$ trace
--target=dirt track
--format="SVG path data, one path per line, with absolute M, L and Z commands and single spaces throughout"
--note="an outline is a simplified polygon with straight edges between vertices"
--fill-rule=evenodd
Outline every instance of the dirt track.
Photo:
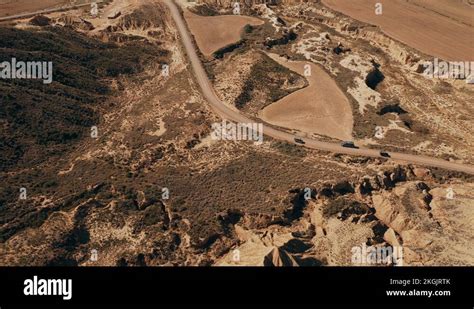
M 171 0 L 164 0 L 164 2 L 169 8 L 180 35 L 182 43 L 185 49 L 195 75 L 196 80 L 200 87 L 204 97 L 212 107 L 217 114 L 223 118 L 237 122 L 248 123 L 252 121 L 238 112 L 231 109 L 219 100 L 197 54 L 190 35 L 175 3 Z M 441 159 L 432 158 L 423 156 L 390 152 L 392 160 L 407 162 L 415 164 L 433 166 L 450 170 L 474 174 L 474 166 L 446 161 Z M 305 147 L 336 153 L 370 157 L 381 157 L 379 150 L 367 149 L 353 149 L 343 147 L 336 143 L 329 143 L 307 138 L 302 138 L 305 142 Z M 273 138 L 293 143 L 296 136 L 267 126 L 264 126 L 264 134 Z
M 369 0 L 322 0 L 323 4 L 333 9 L 358 20 L 381 27 L 382 31 L 388 35 L 426 54 L 450 61 L 474 61 L 474 29 L 472 25 L 474 13 L 474 7 L 469 5 L 464 0 L 429 0 L 383 0 L 377 1 L 383 4 L 383 15 L 375 15 L 375 1 Z

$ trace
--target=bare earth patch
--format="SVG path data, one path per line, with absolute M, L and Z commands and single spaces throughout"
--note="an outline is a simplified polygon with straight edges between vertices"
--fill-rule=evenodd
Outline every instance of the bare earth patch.
M 274 54 L 269 54 L 270 57 L 282 65 L 300 74 L 304 74 L 305 64 L 309 64 L 311 68 L 311 76 L 307 76 L 309 86 L 293 93 L 274 103 L 265 108 L 261 111 L 260 116 L 266 122 L 282 127 L 300 130 L 307 133 L 315 133 L 343 140 L 351 140 L 352 136 L 353 120 L 352 111 L 348 100 L 332 79 L 325 71 L 315 64 L 297 61 L 288 61 Z
M 256 18 L 245 16 L 228 15 L 218 16 L 200 16 L 192 13 L 187 10 L 184 10 L 184 17 L 194 37 L 201 52 L 206 56 L 210 56 L 219 49 L 240 40 L 242 31 L 245 25 L 260 25 L 264 22 Z
M 411 3 L 415 5 L 420 6 L 426 9 L 437 13 L 446 17 L 452 18 L 458 21 L 469 25 L 474 27 L 474 21 L 472 9 L 474 4 L 472 1 L 468 0 L 410 0 Z M 467 9 L 470 5 L 471 9 Z
M 378 1 L 383 4 L 383 15 L 375 15 L 374 1 L 370 0 L 349 1 L 343 0 L 323 0 L 324 5 L 361 21 L 379 26 L 388 35 L 424 53 L 450 61 L 472 61 L 474 53 L 474 30 L 472 26 L 472 17 L 474 13 L 474 7 L 463 1 L 451 1 L 439 0 L 423 1 L 419 0 L 412 2 L 402 0 Z
M 40 10 L 53 8 L 57 7 L 61 5 L 66 5 L 72 2 L 69 0 L 43 0 L 39 1 L 23 0 L 0 0 L 0 17 L 19 14 L 24 13 L 34 12 Z

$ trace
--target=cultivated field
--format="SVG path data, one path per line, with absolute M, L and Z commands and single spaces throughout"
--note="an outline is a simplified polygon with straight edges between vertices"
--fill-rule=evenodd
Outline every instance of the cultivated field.
M 261 111 L 261 118 L 269 123 L 283 127 L 300 130 L 307 133 L 314 133 L 344 140 L 352 140 L 353 118 L 349 101 L 338 87 L 332 78 L 322 69 L 316 65 L 308 63 L 311 68 L 311 76 L 307 76 L 309 86 L 293 93 L 270 105 Z M 294 71 L 302 75 L 304 74 L 305 66 L 306 62 L 294 61 L 286 61 L 284 58 L 271 54 L 272 59 Z
M 4 16 L 15 15 L 25 13 L 34 12 L 40 10 L 48 9 L 63 5 L 71 4 L 72 0 L 43 0 L 39 1 L 23 0 L 0 0 L 0 17 Z
M 241 32 L 245 25 L 260 25 L 264 22 L 256 18 L 245 16 L 224 15 L 222 16 L 200 16 L 185 10 L 184 12 L 184 16 L 201 52 L 206 56 L 210 56 L 214 52 L 221 48 L 240 40 Z
M 463 0 L 411 0 L 400 0 L 380 1 L 383 5 L 383 15 L 376 15 L 374 1 L 370 0 L 347 1 L 343 0 L 323 0 L 324 4 L 331 8 L 361 21 L 379 26 L 388 35 L 426 54 L 452 61 L 474 61 L 474 30 L 472 26 L 474 10 L 474 6 Z
M 419 6 L 431 11 L 435 12 L 446 17 L 452 18 L 458 21 L 469 25 L 474 26 L 474 18 L 472 9 L 474 4 L 473 0 L 434 0 L 408 0 L 411 4 Z

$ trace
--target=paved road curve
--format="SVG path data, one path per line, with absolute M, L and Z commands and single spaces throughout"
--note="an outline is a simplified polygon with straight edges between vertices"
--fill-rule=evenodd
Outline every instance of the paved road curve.
M 229 108 L 218 98 L 197 54 L 193 42 L 182 17 L 175 3 L 171 0 L 164 1 L 170 10 L 179 32 L 183 44 L 193 69 L 197 81 L 205 98 L 211 105 L 216 112 L 224 119 L 242 123 L 249 123 L 253 121 L 236 111 Z M 394 152 L 390 152 L 391 159 L 396 161 L 443 168 L 449 170 L 468 173 L 474 175 L 474 166 L 450 162 L 445 160 L 422 156 Z M 309 148 L 344 154 L 371 157 L 381 157 L 379 150 L 367 149 L 362 148 L 358 149 L 354 149 L 342 147 L 341 144 L 324 142 L 308 138 L 300 138 L 305 142 L 304 146 Z M 264 134 L 273 138 L 295 144 L 294 139 L 300 137 L 268 126 L 264 126 Z

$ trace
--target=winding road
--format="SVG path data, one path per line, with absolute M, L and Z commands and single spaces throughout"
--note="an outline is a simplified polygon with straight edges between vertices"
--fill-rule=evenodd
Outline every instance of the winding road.
M 233 110 L 227 106 L 218 98 L 198 56 L 190 34 L 180 13 L 175 3 L 171 0 L 164 0 L 164 3 L 169 7 L 172 17 L 175 22 L 188 57 L 191 64 L 197 81 L 205 98 L 219 116 L 225 119 L 241 123 L 250 123 L 255 121 L 248 118 L 237 111 Z M 336 153 L 358 156 L 381 158 L 380 150 L 368 149 L 361 148 L 355 149 L 342 147 L 340 144 L 320 141 L 308 138 L 304 138 L 264 125 L 264 134 L 273 138 L 295 144 L 295 138 L 301 139 L 305 142 L 304 147 Z M 466 173 L 474 175 L 474 166 L 470 165 L 457 163 L 435 158 L 417 155 L 394 152 L 390 152 L 391 159 L 395 161 L 442 168 L 449 170 Z

